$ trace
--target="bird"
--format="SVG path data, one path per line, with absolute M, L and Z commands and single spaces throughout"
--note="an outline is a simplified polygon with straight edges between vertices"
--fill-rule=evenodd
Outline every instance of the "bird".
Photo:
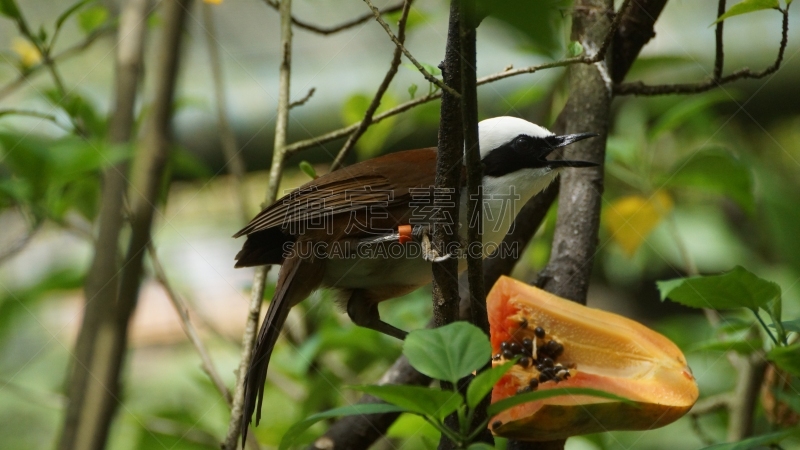
M 462 241 L 471 222 L 466 215 L 466 185 L 458 193 L 434 191 L 437 151 L 435 147 L 391 153 L 351 165 L 316 178 L 267 206 L 233 237 L 248 237 L 235 258 L 237 268 L 274 264 L 281 264 L 275 292 L 259 332 L 246 376 L 242 431 L 243 441 L 254 413 L 256 426 L 260 422 L 265 382 L 270 357 L 290 309 L 320 287 L 338 290 L 350 319 L 356 324 L 403 340 L 407 333 L 381 320 L 377 305 L 385 300 L 401 296 L 429 283 L 432 278 L 432 264 L 454 255 L 431 247 L 428 236 L 433 226 L 456 226 Z M 598 134 L 592 133 L 557 135 L 540 126 L 520 118 L 502 116 L 483 120 L 478 124 L 480 155 L 483 166 L 483 250 L 501 242 L 522 206 L 532 197 L 546 188 L 563 169 L 598 166 L 593 162 L 546 159 L 555 150 Z M 440 206 L 457 201 L 461 204 L 458 222 L 440 214 Z M 459 272 L 467 268 L 462 257 L 459 261 Z

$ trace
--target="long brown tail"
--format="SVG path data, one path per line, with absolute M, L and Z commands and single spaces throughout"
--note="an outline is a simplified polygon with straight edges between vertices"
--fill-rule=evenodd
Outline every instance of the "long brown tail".
M 292 306 L 300 302 L 318 287 L 320 282 L 319 271 L 322 267 L 320 262 L 301 258 L 294 256 L 285 260 L 280 271 L 275 293 L 259 332 L 255 347 L 245 380 L 244 409 L 244 414 L 241 425 L 242 443 L 244 447 L 248 425 L 252 420 L 253 413 L 256 412 L 256 425 L 260 422 L 265 381 L 271 354 Z

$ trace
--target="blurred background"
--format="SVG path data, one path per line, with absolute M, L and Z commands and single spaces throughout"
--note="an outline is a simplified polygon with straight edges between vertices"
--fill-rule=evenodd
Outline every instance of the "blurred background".
M 763 79 L 737 82 L 705 94 L 646 98 L 621 97 L 614 100 L 602 229 L 588 305 L 625 314 L 665 333 L 685 350 L 704 397 L 733 388 L 735 373 L 722 352 L 690 348 L 714 335 L 700 312 L 660 301 L 654 281 L 685 276 L 688 256 L 701 273 L 717 273 L 739 265 L 782 286 L 785 318 L 800 317 L 800 117 L 800 31 L 792 25 L 782 69 Z M 6 89 L 40 61 L 11 21 L 0 17 L 0 111 L 23 109 L 50 115 L 52 119 L 0 114 L 0 448 L 18 449 L 53 448 L 64 417 L 66 375 L 82 315 L 84 280 L 92 257 L 100 178 L 91 146 L 67 132 L 70 117 L 52 103 L 52 81 L 43 70 Z M 233 258 L 243 242 L 229 238 L 243 225 L 234 187 L 220 143 L 206 32 L 199 1 L 190 12 L 173 122 L 176 139 L 163 208 L 153 225 L 154 242 L 171 283 L 191 306 L 192 318 L 227 386 L 234 386 L 253 270 L 233 268 Z M 109 449 L 216 449 L 228 425 L 228 408 L 203 371 L 164 289 L 147 271 L 132 325 L 121 403 L 109 440 Z M 271 365 L 265 403 L 282 413 L 254 430 L 261 443 L 273 447 L 290 425 L 312 413 L 359 398 L 347 385 L 375 382 L 401 351 L 401 342 L 353 326 L 327 293 L 321 291 L 292 311 L 287 336 L 279 342 Z M 279 15 L 260 0 L 227 0 L 211 6 L 216 25 L 229 118 L 246 165 L 247 211 L 255 215 L 266 190 L 276 114 L 279 54 Z M 288 142 L 307 139 L 358 121 L 389 65 L 393 44 L 372 20 L 328 37 L 295 29 L 291 98 L 295 100 L 315 89 L 307 103 L 291 111 Z M 716 2 L 670 1 L 656 25 L 656 33 L 626 79 L 665 83 L 700 81 L 711 74 L 713 61 Z M 551 1 L 523 15 L 488 17 L 478 32 L 478 77 L 563 58 L 569 46 L 569 1 Z M 479 89 L 480 118 L 511 114 L 549 127 L 568 97 L 563 68 L 488 83 Z M 106 33 L 81 52 L 58 63 L 64 83 L 102 127 L 109 111 L 114 77 L 114 33 Z M 620 432 L 569 439 L 567 449 L 696 448 L 725 439 L 726 413 L 704 416 L 695 427 L 687 417 L 664 429 L 644 433 Z M 781 15 L 773 10 L 729 19 L 725 24 L 726 72 L 745 66 L 758 70 L 773 63 L 779 47 Z M 381 122 L 362 138 L 349 162 L 396 150 L 436 145 L 439 105 L 436 100 Z M 421 62 L 435 67 L 443 59 L 449 2 L 429 0 L 414 2 L 406 45 Z M 120 5 L 110 0 L 90 3 L 63 25 L 56 54 L 112 22 Z M 294 16 L 321 26 L 332 26 L 369 11 L 362 1 L 295 0 Z M 423 328 L 430 315 L 430 291 L 426 288 L 381 306 L 384 318 L 403 329 Z M 417 418 L 403 416 L 377 448 L 436 448 L 436 431 Z M 297 165 L 306 160 L 324 174 L 344 141 L 339 140 L 300 151 L 288 160 L 281 189 L 291 189 L 309 180 Z M 555 208 L 515 269 L 515 277 L 529 282 L 548 260 Z M 402 64 L 379 112 L 433 89 L 412 66 Z M 59 15 L 74 3 L 66 0 L 28 0 L 18 3 L 32 27 L 51 30 Z M 148 71 L 154 64 L 162 26 L 158 7 L 150 18 L 139 118 L 146 116 L 153 83 Z M 717 181 L 699 180 L 693 170 L 716 170 Z M 307 432 L 309 441 L 325 429 L 321 423 Z M 793 9 L 789 23 L 798 23 L 800 11 Z M 760 427 L 768 427 L 760 410 Z

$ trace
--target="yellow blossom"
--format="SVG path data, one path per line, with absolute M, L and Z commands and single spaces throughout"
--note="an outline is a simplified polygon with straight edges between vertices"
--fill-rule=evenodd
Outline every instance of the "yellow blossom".
M 19 57 L 21 65 L 25 68 L 31 67 L 40 63 L 42 58 L 41 54 L 36 46 L 29 41 L 18 37 L 15 37 L 12 42 L 12 49 Z

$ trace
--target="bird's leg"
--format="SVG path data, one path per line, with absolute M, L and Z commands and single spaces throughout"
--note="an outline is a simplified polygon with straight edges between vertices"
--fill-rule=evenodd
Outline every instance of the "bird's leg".
M 401 340 L 404 340 L 408 333 L 385 322 L 380 319 L 377 303 L 364 296 L 362 291 L 356 289 L 347 302 L 347 314 L 356 325 L 372 329 Z
M 440 262 L 448 259 L 453 255 L 447 254 L 440 256 L 438 251 L 432 246 L 430 235 L 430 227 L 426 225 L 415 228 L 414 233 L 415 237 L 419 239 L 422 250 L 422 256 L 425 261 L 434 262 Z

